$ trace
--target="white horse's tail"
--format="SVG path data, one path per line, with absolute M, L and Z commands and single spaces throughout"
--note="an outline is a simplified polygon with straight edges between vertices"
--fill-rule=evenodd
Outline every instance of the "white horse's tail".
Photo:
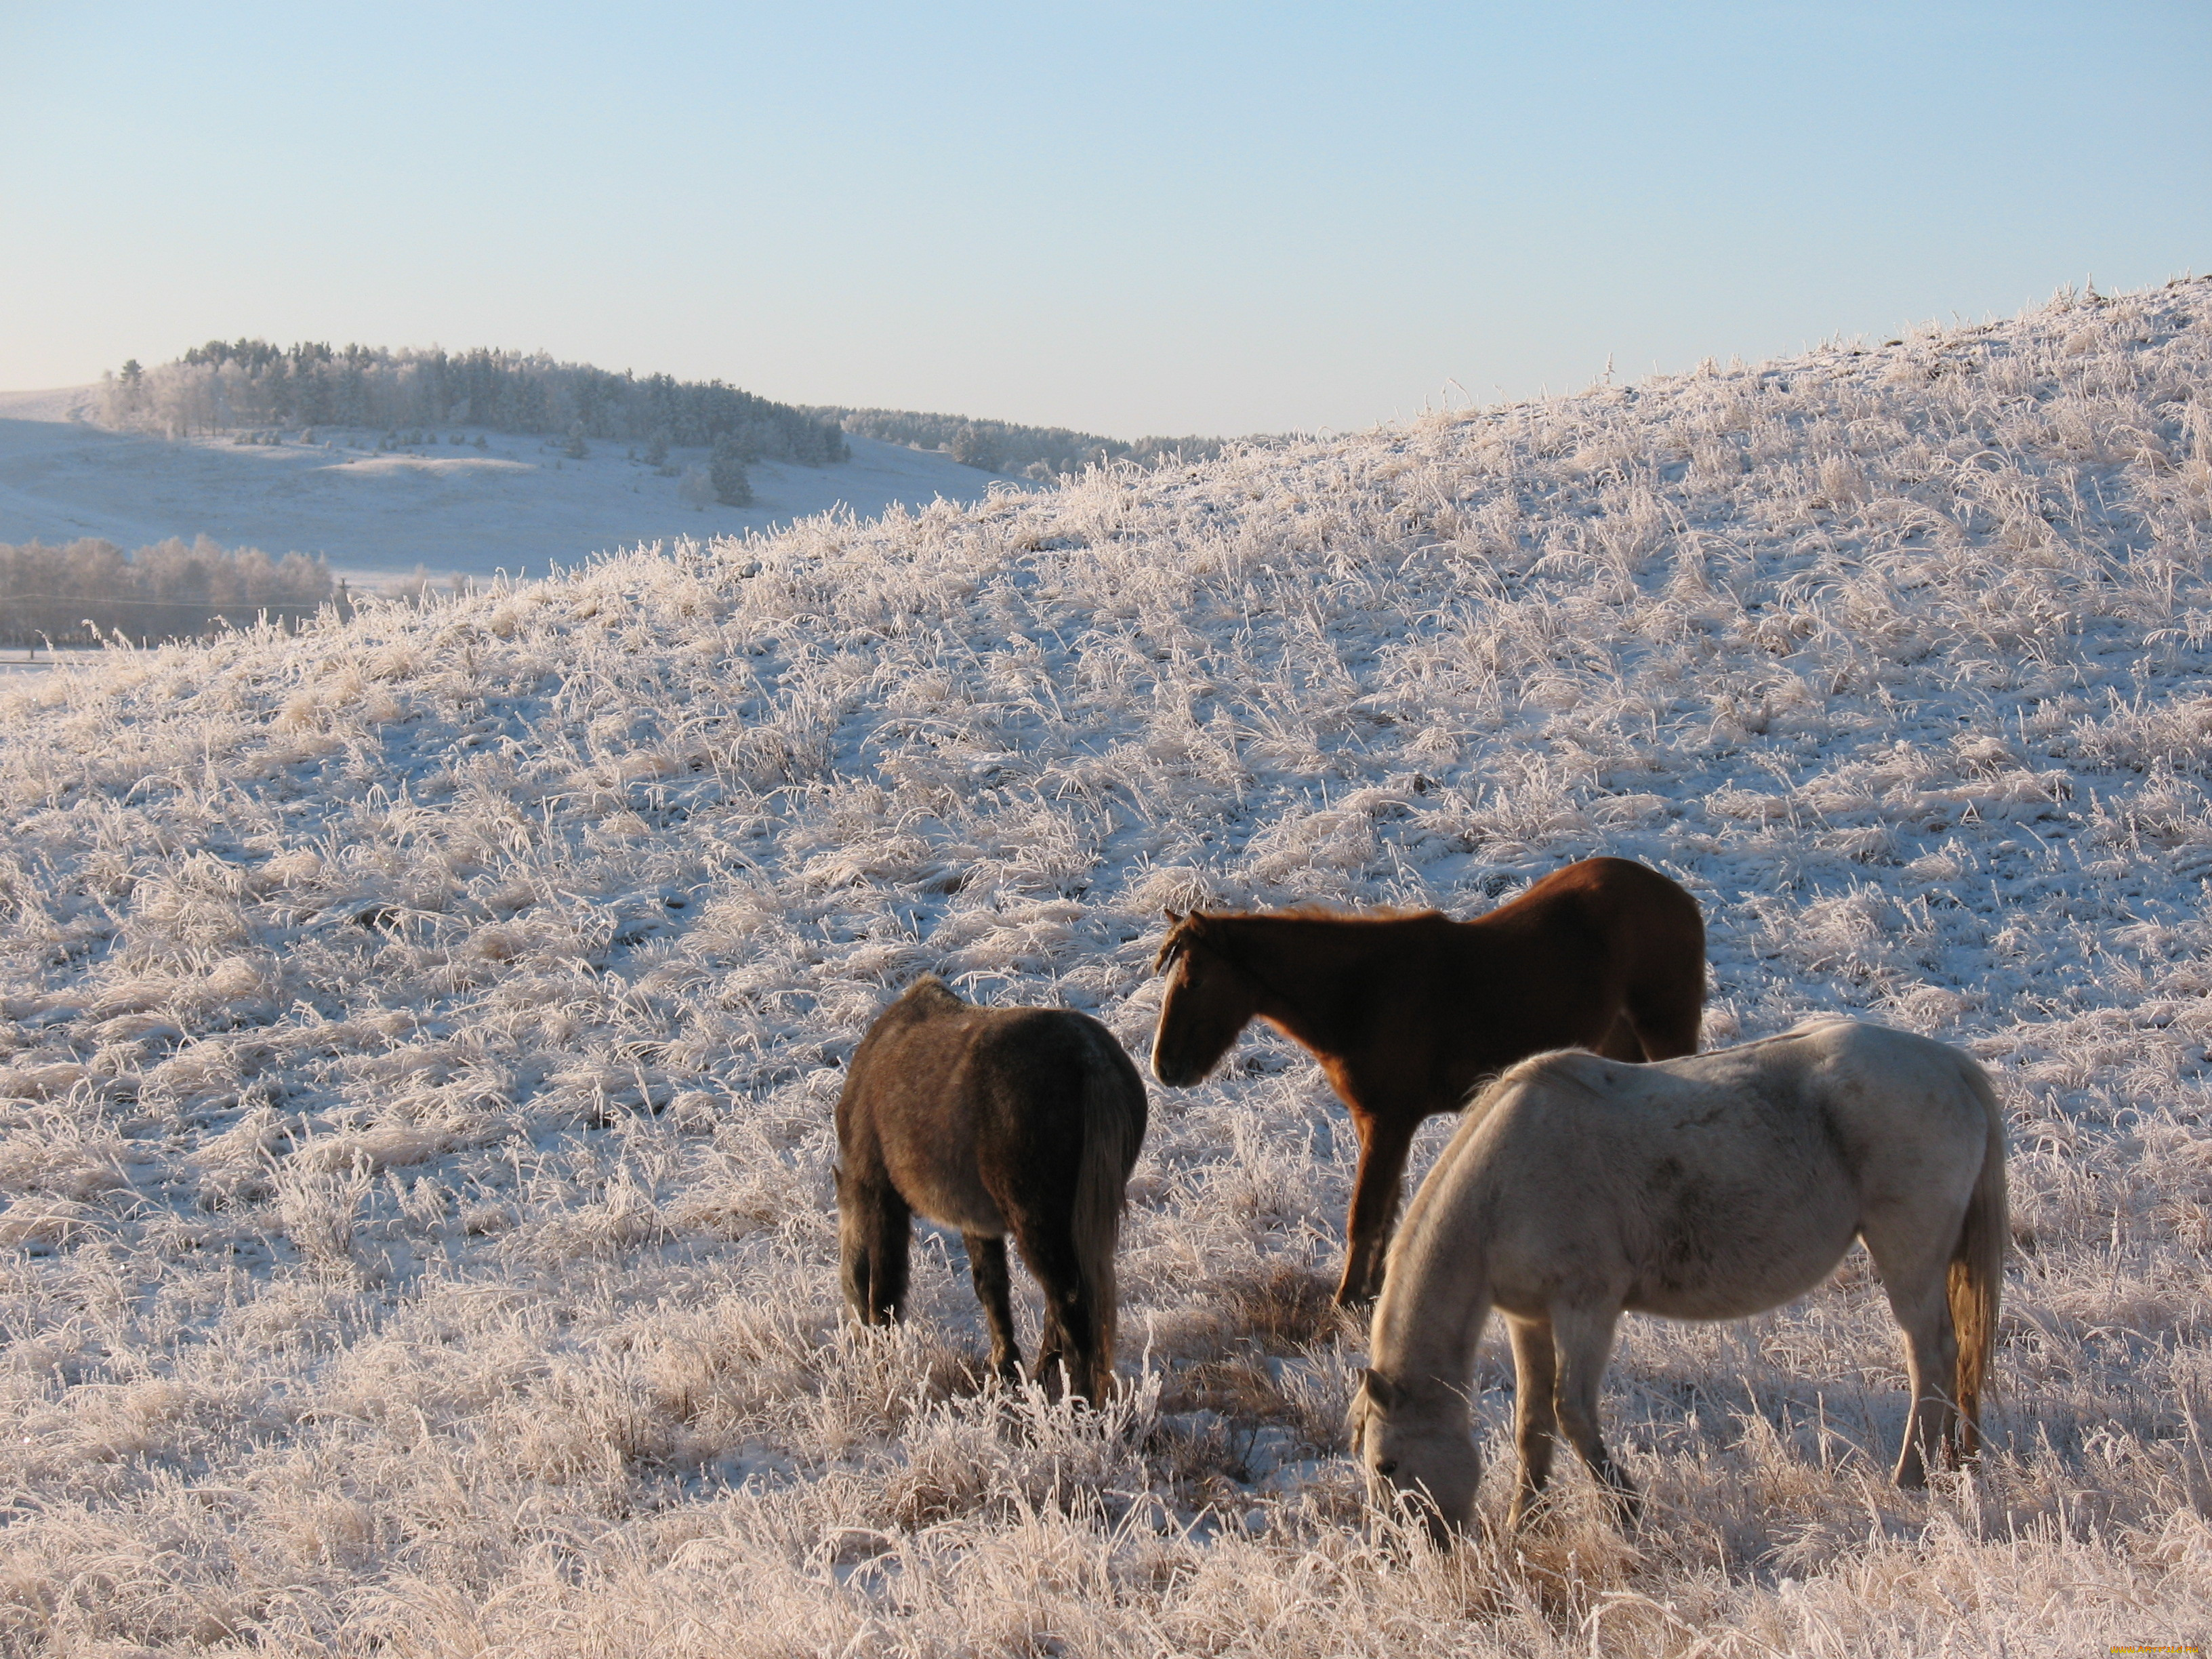
M 1980 1405 L 1989 1376 L 1996 1334 L 2005 1252 L 2009 1231 L 2003 1114 L 1988 1075 L 1978 1063 L 1961 1055 L 1966 1080 L 1985 1111 L 1987 1135 L 1983 1162 L 1952 1255 L 1948 1272 L 1948 1297 L 1957 1348 L 1954 1398 L 1959 1413 L 1958 1450 L 1964 1458 L 1976 1455 L 1980 1449 Z
M 1115 1258 L 1121 1221 L 1126 1205 L 1126 1179 L 1138 1156 L 1146 1127 L 1147 1107 L 1144 1085 L 1120 1044 L 1103 1032 L 1092 1033 L 1092 1053 L 1082 1085 L 1083 1144 L 1075 1189 L 1072 1234 L 1078 1267 L 1091 1314 L 1095 1341 L 1093 1377 L 1081 1383 L 1097 1400 L 1112 1376 L 1118 1307 Z

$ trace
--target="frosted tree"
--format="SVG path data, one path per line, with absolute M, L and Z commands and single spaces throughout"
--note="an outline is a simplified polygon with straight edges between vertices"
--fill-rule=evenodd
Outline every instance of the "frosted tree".
M 716 439 L 710 459 L 708 472 L 714 499 L 722 505 L 735 507 L 750 506 L 754 497 L 744 464 L 743 453 L 736 441 L 726 435 Z
M 998 445 L 988 428 L 971 421 L 963 422 L 954 433 L 949 451 L 957 462 L 988 471 L 999 471 L 1002 459 Z
M 199 635 L 226 621 L 243 627 L 264 614 L 285 625 L 295 625 L 335 596 L 332 577 L 325 561 L 292 552 L 276 561 L 256 549 L 226 550 L 203 535 L 190 544 L 176 538 L 127 554 L 105 539 L 82 538 L 63 546 L 0 544 L 0 642 L 16 647 L 46 641 L 91 642 L 116 635 L 143 642 Z

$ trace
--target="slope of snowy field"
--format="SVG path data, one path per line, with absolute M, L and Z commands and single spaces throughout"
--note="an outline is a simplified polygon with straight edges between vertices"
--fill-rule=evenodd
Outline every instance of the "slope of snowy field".
M 2074 295 L 2013 321 L 1472 413 L 1155 473 L 1095 473 L 1058 491 L 633 555 L 423 611 L 389 605 L 324 631 L 123 655 L 0 696 L 0 1642 L 9 1651 L 639 1654 L 2062 1653 L 2212 1638 L 2211 1005 L 2212 282 L 2110 299 Z M 1962 1043 L 1994 1070 L 2013 1123 L 2015 1239 L 1985 1462 L 1920 1496 L 1882 1484 L 1905 1413 L 1895 1333 L 1859 1255 L 1804 1303 L 1738 1325 L 1628 1321 L 1605 1407 L 1652 1518 L 1623 1538 L 1572 1469 L 1556 1522 L 1437 1558 L 1368 1529 L 1340 1425 L 1362 1338 L 1326 1307 L 1354 1148 L 1310 1061 L 1254 1034 L 1207 1085 L 1154 1095 L 1123 1246 L 1125 1403 L 1103 1422 L 979 1389 L 983 1340 L 956 1240 L 924 1233 L 910 1326 L 861 1336 L 840 1322 L 829 1120 L 842 1060 L 894 989 L 933 969 L 979 998 L 1091 1009 L 1141 1053 L 1160 994 L 1151 969 L 1163 905 L 1434 904 L 1469 915 L 1565 860 L 1601 852 L 1648 860 L 1689 885 L 1710 918 L 1714 1043 L 1844 1009 Z M 1510 1370 L 1494 1336 L 1477 1378 L 1493 1517 L 1506 1499 Z
M 940 497 L 965 504 L 981 501 L 992 489 L 1031 489 L 931 453 L 854 436 L 850 461 L 822 468 L 763 460 L 747 468 L 756 499 L 745 508 L 686 502 L 677 478 L 627 458 L 627 447 L 594 442 L 580 461 L 541 439 L 446 428 L 402 450 L 378 452 L 376 433 L 335 432 L 310 445 L 295 430 L 283 444 L 236 444 L 229 434 L 179 441 L 103 429 L 83 418 L 100 392 L 92 387 L 55 392 L 0 393 L 0 543 L 101 537 L 127 549 L 204 533 L 224 545 L 326 554 L 335 568 L 356 580 L 411 574 L 538 576 L 609 550 L 685 536 L 698 539 L 768 531 L 838 507 L 872 518 L 896 503 L 917 509 Z M 704 450 L 675 450 L 670 465 L 704 465 Z

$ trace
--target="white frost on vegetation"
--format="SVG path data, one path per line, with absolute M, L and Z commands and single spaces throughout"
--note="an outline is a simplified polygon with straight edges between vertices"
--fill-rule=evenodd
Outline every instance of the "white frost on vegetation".
M 9 1650 L 618 1654 L 1169 1652 L 1377 1653 L 2084 1651 L 2112 1640 L 2205 1641 L 2212 1591 L 2212 1142 L 2206 1123 L 2212 860 L 2212 283 L 2072 296 L 2014 321 L 1422 422 L 1158 473 L 1096 473 L 1057 492 L 614 558 L 558 580 L 308 633 L 135 654 L 0 695 L 0 1644 Z M 892 990 L 927 969 L 987 1000 L 1090 1009 L 1141 1053 L 1159 998 L 1149 970 L 1163 904 L 1436 904 L 1467 915 L 1564 861 L 1601 852 L 1647 860 L 1688 884 L 1710 917 L 1715 1042 L 1844 1008 L 1964 1044 L 1995 1068 L 2012 1115 L 2017 1235 L 1986 1465 L 1924 1497 L 1881 1486 L 1905 1409 L 1893 1330 L 1859 1258 L 1803 1304 L 1738 1326 L 1630 1322 L 1606 1407 L 1656 1518 L 1623 1540 L 1573 1473 L 1558 1526 L 1438 1560 L 1365 1531 L 1338 1426 L 1359 1340 L 1323 1310 L 1354 1151 L 1346 1121 L 1304 1055 L 1252 1035 L 1211 1085 L 1155 1096 L 1121 1268 L 1127 1402 L 1106 1427 L 977 1392 L 983 1344 L 956 1242 L 923 1236 L 911 1327 L 865 1340 L 840 1328 L 830 1170 L 837 1066 Z M 1498 1511 L 1510 1372 L 1492 1349 L 1478 1377 Z

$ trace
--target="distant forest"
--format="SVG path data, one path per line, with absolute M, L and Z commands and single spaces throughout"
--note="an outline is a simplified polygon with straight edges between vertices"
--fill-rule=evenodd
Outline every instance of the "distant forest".
M 104 416 L 111 425 L 178 435 L 254 427 L 430 428 L 470 425 L 501 432 L 647 444 L 722 447 L 745 461 L 767 459 L 818 465 L 846 460 L 850 450 L 834 420 L 754 396 L 720 382 L 680 382 L 664 374 L 639 378 L 532 355 L 480 349 L 459 354 L 306 343 L 283 349 L 263 340 L 242 339 L 197 347 L 175 362 L 147 370 L 132 360 L 106 381 Z
M 210 342 L 153 369 L 131 361 L 106 380 L 102 415 L 109 425 L 177 436 L 271 427 L 414 429 L 471 426 L 504 433 L 643 444 L 656 459 L 672 447 L 711 447 L 731 479 L 738 465 L 764 459 L 821 465 L 850 459 L 845 433 L 946 454 L 979 470 L 1048 483 L 1094 465 L 1212 459 L 1225 446 L 1221 438 L 1149 436 L 1132 441 L 1061 428 L 927 412 L 777 404 L 714 380 L 701 383 L 556 362 L 548 356 L 480 349 L 457 354 L 307 342 L 284 348 L 260 339 Z
M 251 627 L 264 615 L 281 625 L 295 626 L 334 600 L 344 606 L 344 594 L 323 559 L 291 552 L 278 561 L 255 549 L 226 550 L 203 536 L 191 544 L 174 538 L 128 554 L 105 539 L 82 538 L 61 546 L 0 544 L 0 646 L 94 645 L 118 635 L 139 645 L 203 635 L 225 625 Z
M 1080 473 L 1085 467 L 1116 460 L 1155 465 L 1168 459 L 1201 460 L 1218 457 L 1225 445 L 1221 439 L 1148 437 L 1132 442 L 1063 428 L 1035 427 L 949 415 L 835 406 L 803 406 L 799 412 L 857 434 L 914 447 L 942 451 L 961 463 L 986 471 L 1051 483 L 1062 474 Z

